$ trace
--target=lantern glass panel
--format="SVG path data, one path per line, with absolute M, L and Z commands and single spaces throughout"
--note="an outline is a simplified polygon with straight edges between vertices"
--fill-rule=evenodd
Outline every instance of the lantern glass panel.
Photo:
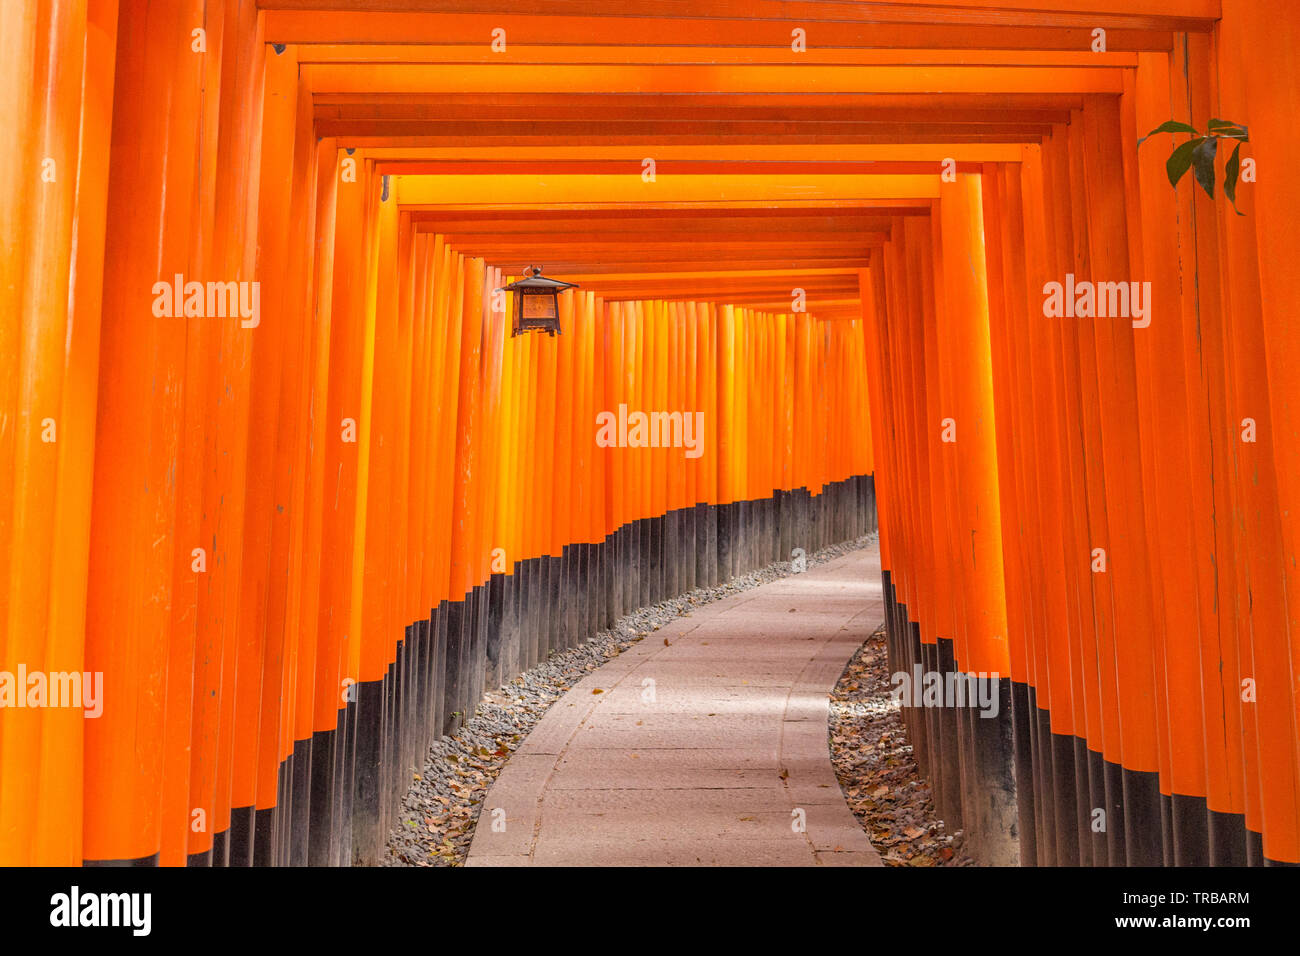
M 522 295 L 523 319 L 552 319 L 558 316 L 557 296 L 553 293 L 543 293 L 541 294 L 526 294 Z

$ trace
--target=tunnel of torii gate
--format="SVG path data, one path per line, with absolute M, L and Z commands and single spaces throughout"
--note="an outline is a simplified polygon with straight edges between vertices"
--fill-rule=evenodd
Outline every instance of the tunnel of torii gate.
M 0 231 L 0 864 L 341 864 L 374 862 L 418 758 L 493 688 L 637 607 L 878 529 L 891 671 L 932 674 L 974 690 L 966 702 L 905 700 L 906 730 L 944 820 L 965 830 L 979 862 L 1033 865 L 1300 863 L 1300 331 L 1300 271 L 1286 241 L 1300 215 L 1289 128 L 1300 111 L 1300 7 L 1288 0 L 691 0 L 365 0 L 6 0 L 0 16 L 0 126 L 9 134 Z M 559 334 L 513 333 L 518 282 L 532 267 L 576 287 L 558 293 Z M 997 719 L 980 719 L 974 696 L 999 699 Z

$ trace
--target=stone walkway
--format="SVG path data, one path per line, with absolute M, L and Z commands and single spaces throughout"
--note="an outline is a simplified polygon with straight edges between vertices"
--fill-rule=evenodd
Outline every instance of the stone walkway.
M 849 658 L 884 619 L 876 545 L 706 606 L 669 624 L 583 679 L 552 707 L 511 758 L 485 799 L 466 865 L 880 865 L 880 859 L 844 801 L 828 756 L 828 696 Z

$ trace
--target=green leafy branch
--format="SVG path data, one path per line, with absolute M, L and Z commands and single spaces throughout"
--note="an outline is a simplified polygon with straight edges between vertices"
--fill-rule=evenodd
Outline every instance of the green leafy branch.
M 1220 139 L 1235 140 L 1236 144 L 1232 154 L 1225 166 L 1223 189 L 1238 216 L 1244 215 L 1236 208 L 1235 199 L 1240 167 L 1240 151 L 1242 143 L 1249 141 L 1247 127 L 1236 122 L 1219 119 L 1209 119 L 1207 134 L 1202 135 L 1189 124 L 1171 120 L 1160 125 L 1138 141 L 1139 148 L 1145 140 L 1158 133 L 1191 133 L 1194 138 L 1176 147 L 1166 162 L 1167 175 L 1174 188 L 1189 169 L 1193 169 L 1196 180 L 1212 200 L 1215 194 L 1215 165 Z

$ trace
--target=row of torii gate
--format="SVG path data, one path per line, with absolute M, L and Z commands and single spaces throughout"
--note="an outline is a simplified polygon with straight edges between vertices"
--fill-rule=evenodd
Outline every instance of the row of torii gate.
M 1300 96 L 1290 62 L 1300 19 L 1285 0 L 574 1 L 541 6 L 510 0 L 10 1 L 0 28 L 0 123 L 13 132 L 14 180 L 1 194 L 0 671 L 103 676 L 103 709 L 10 706 L 0 712 L 0 862 L 337 863 L 373 860 L 404 767 L 498 680 L 648 598 L 880 525 L 894 668 L 999 675 L 1004 716 L 989 722 L 961 709 L 908 709 L 909 730 L 946 821 L 966 828 L 984 861 L 1065 864 L 1300 862 L 1298 360 L 1293 312 L 1300 275 L 1281 243 L 1297 214 L 1287 128 Z M 593 421 L 619 410 L 703 415 L 702 452 L 596 444 Z M 560 336 L 513 335 L 492 294 L 534 264 L 578 287 L 559 295 Z M 1208 195 L 1205 151 L 1185 150 L 1177 188 L 1166 162 L 1188 139 L 1218 143 Z

